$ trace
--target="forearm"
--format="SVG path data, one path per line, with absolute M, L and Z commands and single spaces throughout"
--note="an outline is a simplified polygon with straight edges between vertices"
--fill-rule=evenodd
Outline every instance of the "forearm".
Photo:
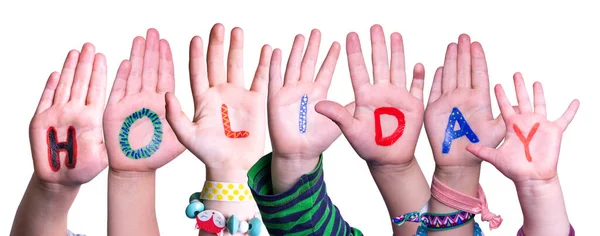
M 275 152 L 272 153 L 273 158 L 271 164 L 271 172 L 272 176 L 273 192 L 277 194 L 288 191 L 290 189 L 299 181 L 302 176 L 314 170 L 317 165 L 319 161 L 319 155 L 312 157 L 305 158 L 303 157 L 285 157 Z
M 515 183 L 524 219 L 523 232 L 526 236 L 545 235 L 569 235 L 570 225 L 558 176 L 552 179 L 545 181 L 530 181 L 519 183 Z
M 69 210 L 79 190 L 79 186 L 73 187 L 67 187 L 56 184 L 43 183 L 33 174 L 25 193 L 16 213 L 10 236 L 17 236 L 58 235 L 63 236 L 67 234 L 67 219 Z
M 429 186 L 423 174 L 417 161 L 414 157 L 409 164 L 398 166 L 376 166 L 370 165 L 369 168 L 372 175 L 386 204 L 391 219 L 409 212 L 419 211 L 430 197 Z M 408 223 L 404 224 L 399 227 L 392 223 L 394 235 L 413 235 L 419 225 Z
M 239 220 L 248 221 L 255 216 L 258 210 L 254 201 L 244 201 L 240 202 L 230 201 L 223 201 L 203 200 L 204 205 L 206 210 L 214 210 L 222 213 L 227 220 L 234 214 Z M 247 183 L 247 170 L 242 170 L 212 169 L 206 169 L 206 181 L 221 182 L 241 184 Z M 208 233 L 201 230 L 199 232 L 199 236 L 214 236 L 214 233 Z M 232 235 L 229 231 L 223 231 L 224 235 Z M 242 235 L 244 234 L 238 233 L 233 235 Z
M 445 167 L 441 168 L 436 166 L 434 176 L 445 185 L 463 194 L 473 197 L 477 197 L 479 184 L 480 166 Z M 441 236 L 447 236 L 458 235 L 456 236 L 473 235 L 474 230 L 473 226 L 474 222 L 469 222 L 469 223 L 455 229 L 440 231 L 432 231 L 427 234 Z M 459 210 L 443 204 L 436 199 L 431 197 L 429 204 L 429 212 L 436 213 L 451 213 Z
M 155 207 L 155 172 L 133 172 L 115 171 L 110 167 L 108 177 L 108 235 L 159 235 L 159 231 L 157 221 Z

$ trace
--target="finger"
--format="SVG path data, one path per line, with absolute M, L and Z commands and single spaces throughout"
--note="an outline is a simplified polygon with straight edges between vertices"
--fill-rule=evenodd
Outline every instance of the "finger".
M 442 79 L 443 67 L 438 67 L 435 73 L 430 92 L 428 101 L 428 105 L 434 102 L 440 98 L 442 94 Z
M 560 118 L 555 121 L 558 126 L 562 128 L 562 130 L 565 130 L 574 118 L 576 114 L 580 104 L 579 100 L 576 99 L 572 101 L 567 109 Z
M 174 65 L 171 48 L 167 40 L 161 39 L 160 42 L 160 60 L 158 72 L 158 84 L 155 91 L 160 93 L 163 92 L 174 92 L 175 88 L 174 73 Z
M 142 78 L 142 89 L 149 91 L 157 91 L 158 76 L 159 70 L 159 64 L 162 64 L 162 61 L 160 57 L 160 39 L 158 31 L 155 29 L 148 29 L 146 38 L 145 47 L 143 67 Z
M 506 121 L 503 119 L 505 118 L 501 112 L 495 119 L 494 117 L 494 119 L 497 124 L 497 129 L 503 131 L 501 130 L 505 130 L 503 132 L 507 131 L 506 130 Z M 518 106 L 512 106 L 513 110 L 514 110 L 515 114 L 520 114 L 520 112 Z M 509 116 L 505 117 L 508 118 L 508 117 Z M 501 131 L 500 133 L 502 133 Z
M 94 62 L 95 53 L 95 49 L 94 45 L 90 43 L 87 43 L 83 45 L 79 58 L 77 66 L 75 70 L 75 74 L 71 90 L 70 101 L 77 103 L 84 104 L 86 95 L 87 95 L 90 78 L 92 73 L 92 69 Z
M 371 39 L 372 53 L 373 75 L 374 84 L 377 83 L 390 83 L 390 73 L 387 48 L 385 40 L 385 36 L 382 27 L 379 25 L 372 26 L 370 31 Z
M 295 37 L 289 58 L 287 62 L 284 78 L 284 86 L 296 84 L 299 79 L 300 75 L 301 60 L 304 47 L 304 36 L 299 34 Z
M 273 51 L 270 62 L 269 75 L 269 89 L 268 94 L 270 95 L 274 94 L 280 90 L 282 88 L 281 69 L 282 54 L 281 50 L 277 48 Z
M 53 104 L 63 104 L 67 102 L 70 97 L 70 93 L 76 66 L 78 62 L 79 52 L 76 50 L 71 50 L 68 54 L 63 66 L 60 76 L 60 80 L 58 84 L 57 88 L 54 94 L 54 99 Z
M 349 69 L 352 85 L 356 96 L 356 92 L 362 86 L 370 84 L 368 71 L 365 64 L 360 42 L 358 35 L 354 32 L 347 34 L 346 45 L 346 50 Z
M 495 166 L 496 162 L 496 157 L 498 156 L 498 152 L 496 149 L 477 144 L 468 144 L 466 148 L 467 150 L 477 157 Z
M 470 50 L 471 46 L 471 42 L 470 37 L 466 34 L 460 34 L 458 42 L 458 54 L 457 77 L 457 86 L 463 88 L 471 88 L 471 52 Z
M 325 59 L 316 77 L 315 82 L 317 84 L 321 87 L 324 92 L 325 90 L 325 95 L 327 95 L 327 92 L 330 86 L 340 53 L 341 47 L 338 42 L 334 42 L 331 46 Z
M 143 65 L 144 61 L 145 39 L 139 36 L 134 38 L 129 61 L 131 62 L 131 66 L 129 76 L 127 80 L 126 93 L 131 94 L 137 93 L 141 91 L 142 81 Z
M 421 102 L 423 101 L 424 78 L 424 74 L 425 72 L 424 67 L 421 63 L 417 63 L 414 68 L 413 71 L 413 79 L 411 83 L 410 93 Z
M 269 82 L 269 65 L 271 60 L 272 52 L 272 48 L 268 45 L 264 45 L 261 50 L 260 59 L 249 91 L 253 91 L 261 93 L 263 96 L 266 95 L 268 89 L 267 89 Z M 280 83 L 282 78 L 279 78 Z
M 226 83 L 225 69 L 224 64 L 224 57 L 223 53 L 224 47 L 224 28 L 222 24 L 215 24 L 212 29 L 209 40 L 208 49 L 208 55 L 206 59 L 207 61 L 208 70 L 207 70 L 209 85 L 211 87 Z
M 396 32 L 391 35 L 391 83 L 397 86 L 404 88 L 406 87 L 406 79 L 405 56 L 404 51 L 403 40 L 402 35 Z
M 244 38 L 242 29 L 236 26 L 231 32 L 231 36 L 227 67 L 227 82 L 240 87 L 244 88 L 243 58 L 243 46 Z
M 515 111 L 509 101 L 506 95 L 504 90 L 500 84 L 499 84 L 495 86 L 495 93 L 496 97 L 499 107 L 501 113 L 504 118 L 505 119 L 511 116 L 515 115 Z
M 450 43 L 447 48 L 443 69 L 442 78 L 442 93 L 446 93 L 456 89 L 457 85 L 457 43 Z
M 542 85 L 540 82 L 535 82 L 533 86 L 534 94 L 534 112 L 541 115 L 542 115 L 545 119 L 547 115 L 546 110 L 546 105 L 545 98 Z
M 516 72 L 513 77 L 515 89 L 519 108 L 521 112 L 526 113 L 528 113 L 532 111 L 531 105 L 527 90 L 522 77 L 521 73 Z
M 352 114 L 343 106 L 335 102 L 329 101 L 321 101 L 316 104 L 315 108 L 316 112 L 325 116 L 330 119 L 339 126 L 342 131 L 343 132 L 347 131 L 352 128 L 352 124 L 354 119 Z
M 308 82 L 313 81 L 315 74 L 315 69 L 319 51 L 321 38 L 321 32 L 317 29 L 313 29 L 311 32 L 308 43 L 307 49 L 301 63 L 300 81 L 306 81 Z
M 489 95 L 489 80 L 488 71 L 485 54 L 483 50 L 482 45 L 478 42 L 473 42 L 471 45 L 471 63 L 472 69 L 471 87 L 474 89 L 480 89 Z
M 194 106 L 195 108 L 199 107 L 199 102 L 197 98 L 209 88 L 209 86 L 204 59 L 203 42 L 201 38 L 197 36 L 192 38 L 190 43 L 189 54 L 189 64 L 190 82 L 193 98 L 194 96 Z
M 117 72 L 116 77 L 113 83 L 110 95 L 109 94 L 108 104 L 114 104 L 121 100 L 126 94 L 127 81 L 132 67 L 131 62 L 127 60 L 123 60 L 120 65 Z
M 166 102 L 166 118 L 169 124 L 172 128 L 178 140 L 182 144 L 187 147 L 193 142 L 193 132 L 194 126 L 190 119 L 185 115 L 181 109 L 180 103 L 172 92 L 168 92 L 165 94 Z
M 86 105 L 92 106 L 99 109 L 103 109 L 106 101 L 106 96 L 107 70 L 106 59 L 104 55 L 100 53 L 95 55 L 91 77 L 89 84 L 89 87 L 87 91 Z
M 36 110 L 36 114 L 40 113 L 44 111 L 52 106 L 55 92 L 59 82 L 60 76 L 61 75 L 57 72 L 52 72 L 54 73 L 51 73 L 48 79 L 41 97 Z

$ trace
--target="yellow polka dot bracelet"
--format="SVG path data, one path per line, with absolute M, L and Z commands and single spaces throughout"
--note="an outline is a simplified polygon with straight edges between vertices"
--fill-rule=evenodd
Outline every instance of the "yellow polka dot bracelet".
M 200 196 L 201 200 L 226 201 L 232 201 L 237 202 L 252 201 L 254 200 L 249 187 L 245 184 L 241 183 L 232 183 L 222 182 L 206 181 Z

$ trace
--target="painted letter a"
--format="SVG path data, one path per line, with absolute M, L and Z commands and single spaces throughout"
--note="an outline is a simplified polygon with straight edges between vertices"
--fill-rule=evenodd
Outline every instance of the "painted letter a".
M 449 153 L 451 145 L 453 140 L 466 136 L 471 143 L 476 143 L 480 142 L 477 136 L 470 127 L 465 118 L 458 108 L 454 107 L 450 115 L 445 134 L 445 137 L 442 146 L 442 153 L 445 154 Z M 458 131 L 454 129 L 457 122 L 460 128 Z

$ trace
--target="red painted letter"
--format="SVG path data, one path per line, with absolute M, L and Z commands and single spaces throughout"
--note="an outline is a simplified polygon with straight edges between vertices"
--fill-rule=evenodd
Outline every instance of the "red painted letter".
M 237 131 L 235 132 L 231 130 L 231 126 L 230 121 L 228 114 L 228 107 L 224 104 L 223 103 L 221 108 L 222 114 L 222 118 L 224 129 L 225 135 L 229 138 L 244 138 L 249 136 L 249 132 L 247 131 Z
M 513 128 L 522 143 L 523 143 L 527 160 L 532 163 L 532 158 L 530 152 L 529 145 L 540 124 L 538 121 L 537 123 L 535 123 L 531 130 L 530 130 L 526 139 L 524 135 L 523 135 L 519 127 L 515 124 L 513 124 Z
M 374 111 L 375 125 L 375 141 L 377 145 L 384 146 L 389 146 L 396 142 L 402 135 L 405 127 L 405 117 L 403 113 L 399 110 L 393 107 L 382 107 L 378 108 Z M 382 130 L 381 125 L 380 116 L 385 114 L 386 115 L 391 115 L 395 117 L 398 121 L 398 125 L 395 131 L 391 135 L 386 137 L 382 137 Z

